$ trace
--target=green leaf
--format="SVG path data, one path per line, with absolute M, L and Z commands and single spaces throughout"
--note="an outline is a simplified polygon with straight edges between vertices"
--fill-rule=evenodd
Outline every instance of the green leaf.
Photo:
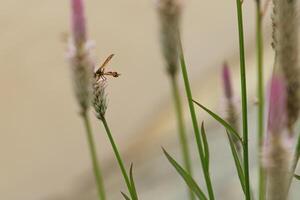
M 131 188 L 133 192 L 134 198 L 137 200 L 138 200 L 138 198 L 135 185 L 133 175 L 133 163 L 131 163 L 130 170 L 130 176 Z
M 294 174 L 294 178 L 297 178 L 295 179 L 300 180 L 300 175 Z
M 130 200 L 130 199 L 125 193 L 121 192 L 121 193 L 125 200 Z
M 204 122 L 202 122 L 201 127 L 201 131 L 202 139 L 204 147 L 205 156 L 207 167 L 208 169 L 209 165 L 210 158 L 209 151 L 209 147 L 207 139 L 205 130 L 204 126 Z
M 194 100 L 193 101 L 193 102 L 204 110 L 216 120 L 220 123 L 236 137 L 241 141 L 239 142 L 243 142 L 242 138 L 240 136 L 236 130 L 228 123 L 222 118 L 218 115 L 213 112 L 201 104 Z
M 181 176 L 189 187 L 195 194 L 200 200 L 207 200 L 206 196 L 194 180 L 179 164 L 167 153 L 165 149 L 163 149 L 163 151 L 165 155 L 169 161 L 173 166 L 176 170 Z
M 231 136 L 228 132 L 227 129 L 226 131 L 228 138 L 231 150 L 234 160 L 236 168 L 240 182 L 242 188 L 245 194 L 245 178 L 242 166 L 241 167 L 240 159 L 237 152 L 234 142 Z

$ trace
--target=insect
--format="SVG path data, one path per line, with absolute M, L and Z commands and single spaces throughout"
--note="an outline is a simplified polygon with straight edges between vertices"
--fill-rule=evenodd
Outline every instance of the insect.
M 115 77 L 115 78 L 120 76 L 121 74 L 117 73 L 119 72 L 111 71 L 107 71 L 106 73 L 105 68 L 112 58 L 113 58 L 114 54 L 110 54 L 112 55 L 108 56 L 101 66 L 96 70 L 95 69 L 94 76 L 96 78 L 97 82 L 101 79 L 104 80 L 108 79 L 104 76 L 110 76 Z

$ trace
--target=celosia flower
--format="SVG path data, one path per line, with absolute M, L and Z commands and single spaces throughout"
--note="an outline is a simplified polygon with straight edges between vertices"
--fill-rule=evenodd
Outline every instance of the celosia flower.
M 158 0 L 157 6 L 160 18 L 160 27 L 161 31 L 160 35 L 161 41 L 162 51 L 165 58 L 168 73 L 172 76 L 174 76 L 178 70 L 178 36 L 180 20 L 182 8 L 182 0 Z
M 283 73 L 287 86 L 287 119 L 288 127 L 290 130 L 290 134 L 293 134 L 294 130 L 294 124 L 298 118 L 300 107 L 300 92 L 299 94 L 300 80 L 299 61 L 298 57 L 299 53 L 298 48 L 299 43 L 298 40 L 299 35 L 297 9 L 297 1 L 291 0 L 273 0 L 274 5 L 272 18 L 273 22 L 273 45 L 275 52 L 275 68 L 279 68 L 279 70 Z
M 81 109 L 80 112 L 83 113 L 87 110 L 90 104 L 90 95 L 92 86 L 91 82 L 94 63 L 91 57 L 91 42 L 87 41 L 86 34 L 83 1 L 81 0 L 71 0 L 72 9 L 71 20 L 72 27 L 71 30 L 71 39 L 69 40 L 68 59 L 69 59 L 72 71 L 73 84 L 76 97 Z
M 273 134 L 279 134 L 283 132 L 287 127 L 287 119 L 286 100 L 287 102 L 286 88 L 284 80 L 282 77 L 277 75 L 278 76 L 273 76 L 272 81 L 271 79 L 269 98 L 269 111 L 268 128 L 268 132 L 272 133 Z
M 104 117 L 106 112 L 107 106 L 107 98 L 105 92 L 106 85 L 106 81 L 102 80 L 101 81 L 95 80 L 94 86 L 93 89 L 93 98 L 92 103 L 94 107 L 97 119 L 103 120 Z
M 271 80 L 270 84 L 269 99 L 269 106 L 268 131 L 263 148 L 263 162 L 266 169 L 267 177 L 267 195 L 266 193 L 267 200 L 280 200 L 287 199 L 288 183 L 290 176 L 290 168 L 292 159 L 291 143 L 290 138 L 288 133 L 287 114 L 286 102 L 287 100 L 286 90 L 286 86 L 284 78 L 279 75 L 274 75 Z
M 222 72 L 222 76 L 224 92 L 226 98 L 228 99 L 232 99 L 233 94 L 231 80 L 230 72 L 228 67 L 227 63 L 224 63 Z
M 234 104 L 233 90 L 231 81 L 231 76 L 229 68 L 226 62 L 223 64 L 222 75 L 223 87 L 226 103 L 225 101 L 226 113 L 226 120 L 237 132 L 239 127 L 238 124 L 238 118 L 235 103 Z M 239 152 L 240 152 L 241 148 L 241 146 L 240 142 L 236 136 L 232 136 L 233 139 L 236 147 Z

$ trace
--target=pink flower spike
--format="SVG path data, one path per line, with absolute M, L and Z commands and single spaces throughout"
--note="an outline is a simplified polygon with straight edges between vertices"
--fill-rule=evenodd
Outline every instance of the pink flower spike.
M 286 86 L 283 77 L 282 77 L 278 75 L 273 75 L 273 76 L 270 83 L 269 100 L 269 109 L 268 128 L 268 132 L 274 134 L 274 133 L 278 134 L 282 133 L 287 126 L 287 117 L 286 102 L 287 98 L 286 91 Z
M 229 68 L 226 62 L 225 62 L 223 66 L 222 76 L 223 84 L 223 85 L 225 96 L 227 99 L 231 99 L 233 95 L 231 80 L 231 77 Z
M 84 9 L 83 0 L 71 0 L 72 8 L 72 16 L 71 20 L 72 24 L 72 28 L 73 38 L 76 45 L 80 45 L 84 43 L 86 40 L 86 25 L 85 20 Z

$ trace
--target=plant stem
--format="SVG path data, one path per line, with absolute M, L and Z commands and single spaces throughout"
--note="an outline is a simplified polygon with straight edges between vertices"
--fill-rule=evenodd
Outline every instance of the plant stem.
M 294 157 L 293 169 L 292 167 L 293 170 L 293 173 L 295 173 L 296 168 L 299 161 L 300 153 L 300 136 L 298 136 L 297 145 L 296 144 L 296 149 Z
M 295 172 L 299 161 L 300 155 L 300 136 L 298 136 L 297 145 L 296 143 L 296 148 L 293 159 L 293 163 L 292 165 L 290 177 L 288 185 L 287 193 L 287 195 L 291 186 L 292 181 L 294 177 Z
M 258 106 L 258 139 L 258 150 L 259 154 L 262 152 L 264 125 L 264 96 L 263 67 L 263 38 L 262 19 L 261 6 L 261 2 L 260 0 L 256 0 L 256 35 L 257 57 L 257 84 Z M 258 184 L 259 190 L 259 200 L 264 200 L 265 198 L 265 178 L 266 178 L 263 166 L 262 165 L 262 160 L 259 155 L 259 185 Z
M 192 172 L 190 154 L 188 146 L 187 138 L 183 115 L 182 106 L 179 90 L 177 76 L 175 75 L 170 75 L 172 91 L 176 113 L 178 129 L 180 144 L 181 144 L 181 148 L 184 164 L 186 170 L 192 178 Z M 189 199 L 194 200 L 195 198 L 192 191 L 190 189 L 189 192 Z
M 243 156 L 244 160 L 243 165 L 244 163 L 245 182 L 246 190 L 245 194 L 246 200 L 250 200 L 251 198 L 250 186 L 249 167 L 248 145 L 248 129 L 247 108 L 247 93 L 246 80 L 245 61 L 244 42 L 243 23 L 242 4 L 241 0 L 236 0 L 237 10 L 238 24 L 239 38 L 240 60 L 240 64 L 241 86 L 242 102 L 243 134 Z
M 183 50 L 180 37 L 179 35 L 179 46 L 180 60 L 183 78 L 184 80 L 185 88 L 188 102 L 191 116 L 194 130 L 195 137 L 197 138 L 197 146 L 201 162 L 201 164 L 206 184 L 210 200 L 214 200 L 214 195 L 210 177 L 209 172 L 208 163 L 207 165 L 206 161 L 202 144 L 202 140 L 200 137 L 200 132 L 196 115 L 192 97 L 192 93 L 191 90 L 187 71 L 184 56 Z
M 135 196 L 132 190 L 130 180 L 128 175 L 124 166 L 124 164 L 121 157 L 118 149 L 115 143 L 109 127 L 107 123 L 106 119 L 103 115 L 102 120 L 102 122 L 104 126 L 108 137 L 111 144 L 116 157 L 118 163 L 122 173 L 124 179 L 129 192 L 132 198 L 132 200 L 137 200 L 137 198 L 135 198 Z
M 105 200 L 106 198 L 102 175 L 101 171 L 97 157 L 95 142 L 94 141 L 91 127 L 89 118 L 87 112 L 84 112 L 82 115 L 86 131 L 86 132 L 88 143 L 89 148 L 92 161 L 93 169 L 96 182 L 97 186 L 98 193 L 99 197 L 99 200 Z

